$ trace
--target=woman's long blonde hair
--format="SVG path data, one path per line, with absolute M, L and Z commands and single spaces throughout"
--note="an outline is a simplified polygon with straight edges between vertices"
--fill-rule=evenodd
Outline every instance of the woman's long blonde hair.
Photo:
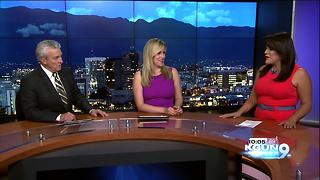
M 153 62 L 153 58 L 159 51 L 168 49 L 167 48 L 166 43 L 163 41 L 157 38 L 152 38 L 154 39 L 147 40 L 149 41 L 145 44 L 143 52 L 143 64 L 141 76 L 142 76 L 141 81 L 143 87 L 150 86 L 150 81 L 151 81 L 153 77 L 152 70 L 154 65 Z M 167 66 L 163 66 L 161 70 L 161 73 L 168 79 L 172 79 L 172 71 L 168 69 L 170 68 Z

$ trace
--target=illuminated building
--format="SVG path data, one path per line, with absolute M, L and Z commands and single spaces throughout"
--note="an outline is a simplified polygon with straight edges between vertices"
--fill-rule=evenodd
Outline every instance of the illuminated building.
M 85 58 L 85 67 L 88 71 L 88 75 L 90 76 L 90 88 L 93 89 L 97 89 L 105 86 L 106 80 L 106 74 L 105 67 L 106 59 L 108 58 L 102 57 L 92 57 L 88 58 Z

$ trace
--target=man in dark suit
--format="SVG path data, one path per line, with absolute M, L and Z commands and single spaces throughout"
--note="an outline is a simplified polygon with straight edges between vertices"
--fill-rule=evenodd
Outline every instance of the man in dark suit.
M 98 109 L 93 109 L 85 98 L 82 98 L 71 70 L 62 68 L 62 56 L 61 47 L 59 43 L 53 40 L 45 40 L 38 43 L 36 50 L 36 55 L 40 64 L 39 68 L 33 71 L 21 80 L 20 95 L 22 110 L 25 119 L 41 121 L 68 121 L 77 120 L 72 110 L 72 104 L 86 113 L 89 113 L 94 116 L 100 115 L 104 117 L 108 114 Z

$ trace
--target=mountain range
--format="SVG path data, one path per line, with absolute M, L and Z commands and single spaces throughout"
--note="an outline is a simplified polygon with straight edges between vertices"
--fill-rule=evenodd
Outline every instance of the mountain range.
M 77 66 L 84 63 L 84 58 L 92 56 L 101 56 L 115 58 L 119 58 L 128 51 L 133 50 L 141 54 L 145 43 L 149 38 L 156 37 L 163 39 L 168 45 L 167 61 L 174 61 L 178 59 L 180 62 L 189 63 L 196 63 L 195 60 L 205 60 L 209 61 L 218 60 L 222 61 L 227 64 L 236 64 L 249 65 L 253 63 L 254 40 L 255 28 L 251 27 L 246 27 L 224 26 L 208 28 L 209 27 L 198 27 L 170 18 L 161 18 L 150 22 L 140 19 L 135 22 L 122 18 L 110 18 L 93 15 L 74 15 L 63 12 L 56 12 L 46 9 L 31 9 L 24 7 L 0 8 L 0 62 L 10 61 L 21 62 L 36 62 L 34 52 L 37 42 L 44 39 L 55 39 L 61 43 L 64 56 L 64 60 L 73 65 Z

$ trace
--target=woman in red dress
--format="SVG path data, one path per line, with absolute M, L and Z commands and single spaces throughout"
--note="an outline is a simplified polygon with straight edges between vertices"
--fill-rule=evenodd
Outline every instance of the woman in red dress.
M 286 128 L 295 128 L 297 122 L 311 110 L 312 98 L 312 85 L 310 77 L 306 70 L 295 63 L 296 55 L 293 42 L 288 33 L 277 33 L 267 36 L 266 36 L 265 64 L 259 70 L 256 76 L 256 80 L 251 94 L 249 98 L 245 103 L 238 111 L 220 116 L 224 118 L 231 117 L 236 118 L 247 112 L 252 108 L 256 106 L 255 113 L 255 117 L 264 120 L 272 120 L 278 122 Z M 296 107 L 300 100 L 300 105 L 297 109 Z

